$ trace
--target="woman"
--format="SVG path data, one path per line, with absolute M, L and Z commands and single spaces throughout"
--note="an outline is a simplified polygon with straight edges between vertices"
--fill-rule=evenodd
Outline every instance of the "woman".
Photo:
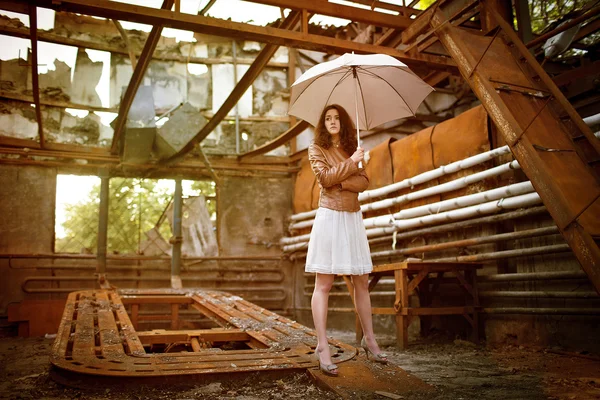
M 326 333 L 326 324 L 329 292 L 336 274 L 353 275 L 355 307 L 360 319 L 364 335 L 361 344 L 367 355 L 373 354 L 375 361 L 387 363 L 386 354 L 381 353 L 374 336 L 372 322 L 371 305 L 368 288 L 368 274 L 373 270 L 369 247 L 358 200 L 358 193 L 365 190 L 369 183 L 366 173 L 357 166 L 364 156 L 363 148 L 357 148 L 357 139 L 350 119 L 346 111 L 340 105 L 329 105 L 323 111 L 315 131 L 315 141 L 308 149 L 309 161 L 321 188 L 319 205 L 310 236 L 305 271 L 316 273 L 315 286 L 311 303 L 313 318 L 318 341 L 315 353 L 318 358 L 321 370 L 328 375 L 338 375 L 338 368 L 332 361 Z

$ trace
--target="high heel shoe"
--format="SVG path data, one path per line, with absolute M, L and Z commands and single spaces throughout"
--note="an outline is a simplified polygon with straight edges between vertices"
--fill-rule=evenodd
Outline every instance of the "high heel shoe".
M 381 352 L 377 354 L 374 354 L 369 348 L 366 342 L 366 338 L 364 335 L 361 341 L 361 345 L 364 350 L 366 354 L 367 359 L 369 359 L 369 353 L 373 355 L 374 359 L 374 361 L 381 363 L 386 364 L 388 363 L 387 354 Z
M 327 375 L 334 376 L 338 376 L 338 368 L 336 364 L 325 364 L 320 361 L 320 358 L 319 353 L 315 348 L 315 352 L 314 355 L 319 363 L 319 367 L 321 371 Z

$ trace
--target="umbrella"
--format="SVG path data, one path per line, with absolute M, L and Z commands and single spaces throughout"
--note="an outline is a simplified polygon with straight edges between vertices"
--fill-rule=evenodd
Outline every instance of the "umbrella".
M 381 54 L 360 55 L 347 53 L 334 60 L 315 65 L 308 70 L 292 84 L 289 114 L 304 120 L 316 127 L 322 110 L 329 104 L 338 104 L 346 109 L 356 127 L 358 139 L 360 129 L 368 130 L 389 121 L 414 115 L 418 107 L 427 96 L 434 89 L 420 78 L 403 63 L 390 56 Z

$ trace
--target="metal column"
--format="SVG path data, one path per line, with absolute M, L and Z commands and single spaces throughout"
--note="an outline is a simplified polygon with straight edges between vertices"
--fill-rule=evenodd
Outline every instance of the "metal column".
M 98 279 L 98 281 L 103 288 L 108 285 L 105 275 L 106 271 L 107 242 L 109 195 L 109 179 L 108 174 L 104 171 L 100 172 L 101 184 L 100 194 L 99 215 L 98 231 L 97 236 L 97 261 L 96 272 Z
M 181 288 L 182 286 L 180 274 L 181 258 L 182 230 L 182 179 L 176 179 L 175 182 L 176 183 L 175 188 L 173 214 L 173 236 L 172 241 L 171 276 L 171 288 Z

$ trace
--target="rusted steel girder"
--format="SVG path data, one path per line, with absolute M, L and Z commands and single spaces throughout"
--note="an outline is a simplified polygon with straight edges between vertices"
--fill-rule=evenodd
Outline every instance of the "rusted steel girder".
M 469 84 L 484 106 L 542 199 L 548 210 L 597 291 L 600 293 L 600 250 L 596 240 L 600 235 L 600 144 L 570 104 L 510 27 L 487 2 L 481 3 L 495 19 L 499 27 L 492 37 L 473 34 L 457 28 L 448 23 L 448 17 L 441 9 L 437 9 L 429 22 L 448 52 L 457 63 L 462 76 Z
M 157 23 L 152 29 L 147 38 L 143 49 L 126 90 L 121 100 L 119 107 L 119 111 L 114 128 L 114 133 L 111 146 L 111 154 L 117 154 L 119 149 L 120 143 L 119 143 L 121 135 L 126 124 L 127 118 L 135 96 L 144 77 L 148 66 L 152 58 L 152 55 L 161 37 L 163 25 Z M 170 10 L 173 4 L 174 0 L 164 0 L 161 8 L 164 10 Z
M 94 290 L 73 292 L 69 295 L 57 336 L 52 349 L 51 364 L 65 372 L 83 375 L 121 377 L 163 377 L 179 375 L 208 375 L 212 374 L 294 369 L 302 369 L 316 366 L 314 351 L 316 340 L 314 331 L 297 323 L 230 294 L 214 291 L 156 289 L 152 290 L 124 290 L 119 293 L 109 290 Z M 141 304 L 156 303 L 189 304 L 214 322 L 218 327 L 213 329 L 137 332 L 125 309 L 124 302 L 135 306 L 136 312 Z M 358 351 L 353 347 L 330 339 L 336 363 L 347 361 L 355 357 Z M 226 350 L 220 345 L 231 342 L 238 343 L 237 350 Z M 151 353 L 154 345 L 162 345 L 160 352 Z

